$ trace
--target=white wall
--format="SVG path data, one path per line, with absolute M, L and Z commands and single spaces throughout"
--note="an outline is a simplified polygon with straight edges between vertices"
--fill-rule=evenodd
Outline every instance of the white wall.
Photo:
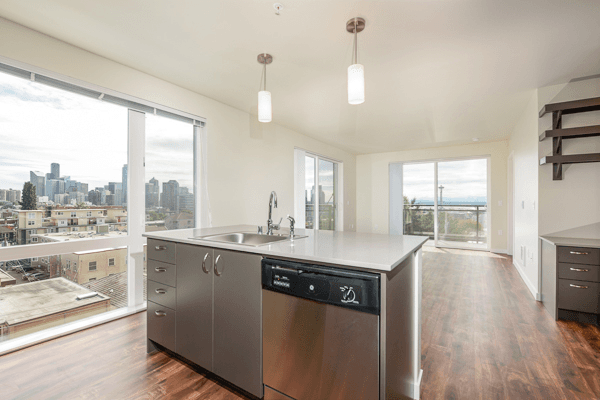
M 552 165 L 539 166 L 539 234 L 544 235 L 593 223 L 600 222 L 600 163 L 588 163 L 563 166 L 563 179 L 559 181 L 552 181 Z M 600 97 L 600 78 L 577 80 L 566 84 L 546 87 L 538 89 L 538 110 L 548 103 L 558 102 L 596 97 Z M 563 154 L 600 153 L 600 137 L 563 140 Z M 563 128 L 591 125 L 600 125 L 600 112 L 590 112 L 586 113 L 563 116 Z M 539 158 L 552 154 L 552 140 L 548 139 L 539 143 Z M 551 113 L 539 119 L 537 134 L 541 134 L 544 130 L 551 129 Z
M 509 151 L 512 156 L 514 167 L 514 237 L 513 262 L 527 285 L 534 296 L 538 293 L 538 165 L 538 105 L 537 90 L 531 90 L 530 95 L 530 100 L 510 137 L 509 144 Z
M 263 124 L 257 122 L 256 117 L 193 92 L 11 22 L 0 18 L 0 55 L 104 87 L 207 118 L 208 140 L 208 188 L 212 209 L 213 225 L 218 226 L 243 223 L 253 224 L 266 223 L 269 193 L 273 190 L 277 191 L 279 208 L 275 213 L 275 217 L 293 215 L 294 157 L 294 145 L 344 162 L 344 228 L 350 231 L 355 224 L 355 156 L 351 154 L 273 123 Z
M 364 232 L 389 233 L 389 163 L 437 159 L 482 156 L 491 156 L 491 197 L 489 201 L 491 213 L 491 250 L 496 251 L 506 251 L 507 247 L 506 235 L 507 223 L 506 201 L 507 189 L 507 171 L 508 141 L 500 141 L 499 142 L 477 143 L 466 145 L 443 147 L 363 155 L 357 156 L 356 164 L 357 184 L 357 231 Z M 502 206 L 498 205 L 498 200 L 502 200 Z M 502 235 L 497 234 L 502 229 Z

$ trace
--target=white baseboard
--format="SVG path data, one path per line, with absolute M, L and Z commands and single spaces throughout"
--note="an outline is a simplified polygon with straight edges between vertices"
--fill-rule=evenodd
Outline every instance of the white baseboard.
M 513 265 L 519 273 L 522 279 L 532 294 L 534 298 L 537 302 L 541 300 L 541 295 L 537 291 L 537 290 L 526 275 L 523 270 L 523 269 L 515 259 L 513 257 Z
M 493 253 L 504 254 L 508 254 L 508 250 L 506 249 L 492 249 L 489 251 Z
M 418 378 L 416 383 L 413 384 L 413 399 L 415 400 L 419 400 L 420 398 L 420 388 L 422 379 L 423 371 L 424 370 L 420 369 L 419 372 Z

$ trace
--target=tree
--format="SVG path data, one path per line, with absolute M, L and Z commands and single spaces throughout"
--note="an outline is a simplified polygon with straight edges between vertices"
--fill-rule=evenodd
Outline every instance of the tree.
M 25 182 L 23 189 L 22 198 L 22 202 L 20 202 L 23 210 L 36 210 L 37 204 L 36 187 L 30 182 Z

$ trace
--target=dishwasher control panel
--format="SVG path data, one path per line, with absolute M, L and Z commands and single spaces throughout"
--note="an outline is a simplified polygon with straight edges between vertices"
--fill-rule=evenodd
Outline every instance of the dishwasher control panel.
M 295 296 L 375 314 L 379 314 L 379 275 L 329 267 L 269 259 L 264 259 L 262 263 L 263 273 L 263 289 L 275 291 Z

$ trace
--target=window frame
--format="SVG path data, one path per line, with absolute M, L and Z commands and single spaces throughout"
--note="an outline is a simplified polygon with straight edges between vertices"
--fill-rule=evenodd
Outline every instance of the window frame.
M 320 160 L 331 162 L 337 166 L 337 175 L 334 179 L 334 185 L 337 189 L 335 220 L 335 231 L 344 231 L 344 225 L 344 162 L 336 159 L 296 147 L 294 151 L 294 217 L 298 228 L 306 229 L 306 213 L 305 215 L 306 201 L 305 193 L 306 187 L 305 182 L 306 178 L 305 163 L 306 156 L 315 158 L 315 189 L 318 189 L 318 168 Z M 315 211 L 313 230 L 320 230 L 318 214 L 319 210 L 319 196 L 315 195 Z
M 113 257 L 111 258 L 109 258 L 108 260 L 108 264 L 109 268 L 111 266 L 115 266 L 115 258 Z M 112 260 L 112 265 L 111 263 Z
M 202 161 L 201 154 L 206 154 L 206 118 L 195 115 L 122 93 L 2 56 L 0 56 L 0 72 L 34 81 L 38 75 L 44 77 L 44 84 L 122 106 L 128 114 L 127 144 L 128 148 L 128 194 L 127 205 L 128 209 L 145 209 L 145 178 L 144 174 L 145 140 L 145 128 L 144 119 L 145 113 L 153 113 L 164 117 L 188 121 L 193 128 L 194 140 L 194 187 L 196 211 L 195 216 L 196 227 L 201 226 L 201 196 L 199 188 L 206 189 L 206 183 L 201 181 Z M 0 262 L 12 260 L 111 248 L 127 247 L 128 251 L 125 261 L 128 273 L 128 305 L 119 309 L 110 311 L 80 320 L 9 340 L 0 344 L 0 355 L 123 317 L 146 309 L 146 303 L 143 299 L 143 253 L 146 240 L 143 236 L 145 223 L 145 214 L 132 213 L 127 217 L 128 233 L 120 237 L 75 240 L 71 241 L 30 244 L 0 248 Z M 203 147 L 200 153 L 201 139 Z
M 98 271 L 97 270 L 97 261 L 92 261 L 88 262 L 88 272 Z M 93 265 L 93 270 L 92 267 L 92 263 Z

